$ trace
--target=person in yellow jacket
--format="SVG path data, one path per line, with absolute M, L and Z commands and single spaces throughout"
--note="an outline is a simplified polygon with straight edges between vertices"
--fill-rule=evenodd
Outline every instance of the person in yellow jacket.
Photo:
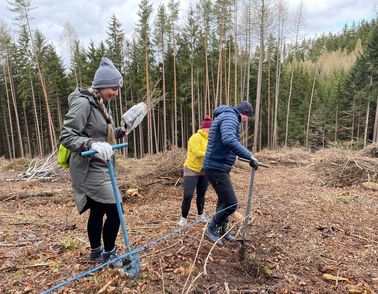
M 178 225 L 183 226 L 187 224 L 188 220 L 188 216 L 195 189 L 198 197 L 196 199 L 197 209 L 197 218 L 206 221 L 206 219 L 203 214 L 205 200 L 205 196 L 208 185 L 208 181 L 206 175 L 202 172 L 203 159 L 205 155 L 208 139 L 208 134 L 212 121 L 213 120 L 207 115 L 202 122 L 199 130 L 189 138 L 188 144 L 187 155 L 183 170 L 183 180 L 184 192 L 181 209 L 182 213 Z

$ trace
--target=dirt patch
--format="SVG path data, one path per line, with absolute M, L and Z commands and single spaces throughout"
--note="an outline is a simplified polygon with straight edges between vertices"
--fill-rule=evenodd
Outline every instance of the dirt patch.
M 311 164 L 290 164 L 279 162 L 270 155 L 263 160 L 271 165 L 270 169 L 260 169 L 256 172 L 253 199 L 253 212 L 244 259 L 240 254 L 240 243 L 227 243 L 222 247 L 212 248 L 212 244 L 203 237 L 204 224 L 198 224 L 158 242 L 152 242 L 177 229 L 176 223 L 179 219 L 182 193 L 179 178 L 176 174 L 166 181 L 160 181 L 139 187 L 140 196 L 124 197 L 125 218 L 133 248 L 148 244 L 146 250 L 140 252 L 143 270 L 140 280 L 127 281 L 121 271 L 104 268 L 88 276 L 70 283 L 59 289 L 57 293 L 98 293 L 102 288 L 104 293 L 187 293 L 248 293 L 374 293 L 378 291 L 378 233 L 377 192 L 358 185 L 343 187 L 324 186 L 321 175 Z M 71 187 L 68 175 L 59 177 L 56 182 L 42 182 L 38 180 L 6 182 L 8 171 L 1 170 L 0 196 L 7 195 L 0 203 L 0 289 L 2 293 L 38 293 L 96 267 L 86 262 L 89 249 L 86 233 L 86 223 L 87 215 L 79 216 L 73 203 Z M 240 203 L 238 211 L 243 216 L 246 207 L 250 170 L 248 164 L 238 164 L 231 174 Z M 118 171 L 118 182 L 120 186 L 130 181 L 136 160 L 119 160 L 125 168 Z M 207 194 L 205 212 L 209 215 L 215 211 L 216 197 L 211 187 Z M 241 238 L 241 227 L 237 223 L 232 232 Z M 137 166 L 151 170 L 155 165 L 147 166 L 140 161 Z M 119 247 L 124 251 L 120 235 L 117 240 Z M 309 153 L 306 162 L 313 162 L 313 156 Z M 236 223 L 239 218 L 233 217 L 232 224 Z M 194 222 L 194 216 L 190 214 L 190 220 Z

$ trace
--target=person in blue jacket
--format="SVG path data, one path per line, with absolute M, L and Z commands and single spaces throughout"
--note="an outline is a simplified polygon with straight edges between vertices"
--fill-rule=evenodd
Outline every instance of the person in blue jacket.
M 230 172 L 235 162 L 237 156 L 245 159 L 250 160 L 250 166 L 257 170 L 259 165 L 258 161 L 249 150 L 240 143 L 240 126 L 242 122 L 247 122 L 249 117 L 253 116 L 253 109 L 251 103 L 247 101 L 243 101 L 235 107 L 231 106 L 221 105 L 215 109 L 214 114 L 215 118 L 210 128 L 207 147 L 203 165 L 203 169 L 218 197 L 216 212 L 206 230 L 206 235 L 211 241 L 215 242 L 219 245 L 222 245 L 222 241 L 218 238 L 227 232 L 228 217 L 237 210 L 238 201 L 233 188 L 230 176 Z M 230 242 L 236 239 L 229 233 L 223 237 Z

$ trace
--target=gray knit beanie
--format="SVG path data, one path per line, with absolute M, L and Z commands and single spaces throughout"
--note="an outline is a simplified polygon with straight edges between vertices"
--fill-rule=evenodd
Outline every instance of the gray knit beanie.
M 95 74 L 94 79 L 92 83 L 92 88 L 98 89 L 101 88 L 105 88 L 122 87 L 123 83 L 122 75 L 121 74 L 116 68 L 111 60 L 105 57 L 101 59 L 101 61 L 100 65 Z
M 249 117 L 251 117 L 253 114 L 253 108 L 250 102 L 248 101 L 241 101 L 236 107 L 236 108 L 240 113 L 245 115 Z

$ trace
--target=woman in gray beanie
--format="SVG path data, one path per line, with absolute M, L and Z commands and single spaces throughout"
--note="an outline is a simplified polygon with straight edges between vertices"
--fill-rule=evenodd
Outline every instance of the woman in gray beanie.
M 69 109 L 65 117 L 63 126 L 59 141 L 65 147 L 71 151 L 69 166 L 75 202 L 80 215 L 89 208 L 89 216 L 87 226 L 87 231 L 91 249 L 89 256 L 90 261 L 99 262 L 106 262 L 117 257 L 115 242 L 119 229 L 120 223 L 109 173 L 108 174 L 107 161 L 113 157 L 112 145 L 119 139 L 126 135 L 127 124 L 115 129 L 110 107 L 110 101 L 119 95 L 119 90 L 122 86 L 123 80 L 121 73 L 117 70 L 111 60 L 107 58 L 102 58 L 100 65 L 95 74 L 92 85 L 89 89 L 77 88 L 68 96 Z M 82 157 L 80 152 L 91 149 L 98 151 L 93 157 Z M 122 261 L 116 261 L 111 265 L 122 267 Z M 101 237 L 103 241 L 102 247 Z

